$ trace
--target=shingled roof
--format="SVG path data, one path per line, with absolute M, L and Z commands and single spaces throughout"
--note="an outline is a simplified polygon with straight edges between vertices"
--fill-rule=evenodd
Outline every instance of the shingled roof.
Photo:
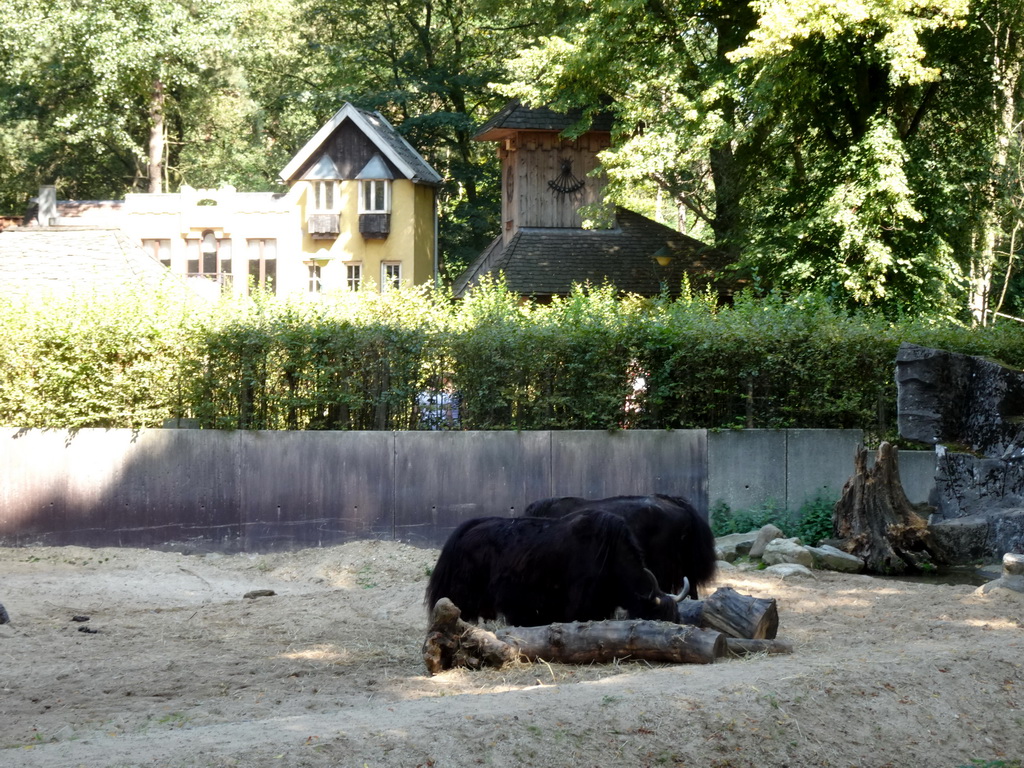
M 502 248 L 502 236 L 497 237 L 455 282 L 453 288 L 455 296 L 461 296 L 485 275 L 503 275 L 509 289 L 521 295 L 542 298 L 568 294 L 574 284 L 611 284 L 624 293 L 656 295 L 664 289 L 677 293 L 685 274 L 694 286 L 711 284 L 723 295 L 730 293 L 723 271 L 731 262 L 727 255 L 655 221 L 623 208 L 617 208 L 615 229 L 598 230 L 523 228 L 513 236 L 507 247 Z M 660 266 L 653 255 L 663 249 L 673 258 L 667 266 Z
M 376 147 L 396 165 L 406 178 L 416 183 L 439 185 L 442 181 L 441 177 L 412 146 L 380 113 L 360 109 L 347 102 L 300 150 L 281 171 L 280 178 L 286 182 L 292 181 L 317 153 L 321 152 L 333 134 L 345 120 L 351 120 Z
M 168 270 L 119 229 L 94 227 L 36 227 L 8 229 L 0 232 L 0 280 L 5 296 L 40 297 L 69 294 L 83 290 L 116 290 L 131 286 L 154 288 L 174 279 Z M 184 289 L 184 283 L 178 279 L 177 283 Z
M 558 113 L 547 107 L 526 107 L 518 100 L 513 100 L 483 125 L 473 138 L 480 141 L 501 140 L 522 131 L 564 131 L 576 125 L 583 118 L 583 109 L 574 109 L 564 113 Z M 599 112 L 593 116 L 588 132 L 611 132 L 613 125 L 613 115 L 608 112 Z

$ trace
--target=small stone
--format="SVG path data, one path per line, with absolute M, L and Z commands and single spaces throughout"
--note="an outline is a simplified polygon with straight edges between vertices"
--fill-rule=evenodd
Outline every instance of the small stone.
M 1004 576 L 1024 576 L 1024 555 L 1015 553 L 1005 553 L 1002 560 Z

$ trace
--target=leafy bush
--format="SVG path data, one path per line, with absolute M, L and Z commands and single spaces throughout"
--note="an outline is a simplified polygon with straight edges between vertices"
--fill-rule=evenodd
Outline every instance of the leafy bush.
M 797 535 L 804 543 L 816 547 L 822 539 L 834 538 L 833 513 L 836 501 L 822 496 L 818 497 L 803 504 L 798 512 Z
M 822 495 L 801 505 L 797 511 L 787 509 L 771 498 L 762 505 L 753 509 L 733 511 L 723 502 L 716 503 L 711 510 L 711 527 L 715 536 L 755 531 L 768 524 L 776 525 L 787 538 L 798 537 L 804 544 L 815 546 L 822 540 L 833 536 L 832 511 L 835 503 Z
M 992 358 L 1024 368 L 1024 330 L 1013 323 L 978 329 L 921 320 L 894 324 L 878 316 L 841 312 L 814 295 L 792 299 L 739 297 L 733 307 L 719 307 L 708 297 L 684 292 L 678 299 L 619 297 L 611 286 L 581 288 L 547 305 L 524 303 L 499 282 L 487 282 L 458 303 L 442 291 L 425 288 L 326 296 L 317 302 L 259 296 L 210 304 L 184 300 L 180 292 L 81 296 L 29 303 L 0 299 L 0 425 L 32 428 L 147 427 L 172 417 L 191 417 L 208 429 L 418 429 L 417 394 L 450 385 L 459 392 L 462 429 L 508 429 L 861 428 L 873 439 L 895 439 L 896 389 L 892 374 L 898 345 L 904 341 Z

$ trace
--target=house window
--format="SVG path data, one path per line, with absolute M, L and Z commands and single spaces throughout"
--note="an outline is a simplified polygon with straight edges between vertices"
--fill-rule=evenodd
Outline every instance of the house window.
M 328 180 L 326 181 L 313 181 L 313 188 L 314 196 L 313 207 L 315 212 L 324 213 L 336 213 L 339 209 L 340 199 L 338 187 L 339 182 L 335 180 Z
M 349 291 L 357 291 L 361 288 L 362 270 L 362 264 L 346 264 L 346 286 Z
M 251 239 L 247 240 L 249 289 L 258 288 L 274 294 L 277 290 L 276 271 L 276 239 Z
M 308 278 L 308 292 L 312 294 L 316 294 L 320 293 L 322 289 L 321 280 L 321 266 L 316 263 L 307 263 L 309 273 Z
M 363 179 L 360 184 L 360 213 L 390 213 L 391 195 L 391 181 L 384 179 Z
M 401 263 L 383 263 L 381 281 L 382 288 L 399 288 L 401 284 Z
M 145 251 L 153 258 L 157 260 L 166 267 L 171 267 L 171 257 L 170 252 L 171 244 L 170 240 L 162 239 L 143 239 L 142 244 Z
M 340 208 L 341 201 L 341 197 L 338 193 L 338 181 L 313 181 L 313 211 L 320 213 L 337 213 Z
M 188 242 L 189 257 L 187 267 L 187 273 L 189 277 L 201 277 L 217 281 L 226 287 L 231 281 L 231 242 L 229 238 L 218 239 L 213 232 L 208 230 L 204 232 L 201 240 L 192 240 Z

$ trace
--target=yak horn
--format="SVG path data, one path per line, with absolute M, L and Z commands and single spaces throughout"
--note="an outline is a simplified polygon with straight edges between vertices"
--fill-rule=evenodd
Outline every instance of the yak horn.
M 681 591 L 677 595 L 673 595 L 674 600 L 678 603 L 689 598 L 690 585 L 688 578 L 684 576 L 683 584 Z
M 650 570 L 645 567 L 643 570 L 649 579 L 651 584 L 651 591 L 648 597 L 653 597 L 661 591 L 661 590 L 656 577 Z M 660 604 L 660 600 L 655 603 Z

